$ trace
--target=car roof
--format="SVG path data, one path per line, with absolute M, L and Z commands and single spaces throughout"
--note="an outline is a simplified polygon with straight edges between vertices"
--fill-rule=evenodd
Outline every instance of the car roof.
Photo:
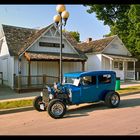
M 66 73 L 65 72 L 64 77 L 76 77 L 74 78 L 78 77 L 76 78 L 80 77 L 89 76 L 95 75 L 108 74 L 117 74 L 113 71 L 86 71 L 84 72 L 74 72 Z

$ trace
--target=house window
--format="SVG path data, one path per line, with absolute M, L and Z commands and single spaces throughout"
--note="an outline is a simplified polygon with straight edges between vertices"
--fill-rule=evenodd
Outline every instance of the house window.
M 134 70 L 134 62 L 128 62 L 127 65 L 127 70 Z
M 115 61 L 114 64 L 114 68 L 116 69 L 123 70 L 123 62 L 121 61 L 119 62 Z
M 52 47 L 59 48 L 60 46 L 60 44 L 58 43 L 53 43 L 43 42 L 39 42 L 39 46 L 44 47 Z M 62 48 L 64 48 L 64 44 L 62 44 Z
M 119 70 L 123 70 L 123 62 L 119 62 Z
M 114 68 L 118 68 L 118 62 L 115 61 L 114 64 Z

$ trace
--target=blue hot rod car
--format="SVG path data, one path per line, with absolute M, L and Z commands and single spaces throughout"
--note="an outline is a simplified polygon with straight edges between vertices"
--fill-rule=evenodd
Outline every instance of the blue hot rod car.
M 66 106 L 73 105 L 77 105 L 83 103 L 90 103 L 95 102 L 104 101 L 108 107 L 112 107 L 113 108 L 118 107 L 118 106 L 120 102 L 120 98 L 119 94 L 115 91 L 116 75 L 117 74 L 113 71 L 91 71 L 89 72 L 81 72 L 65 73 L 64 76 L 64 80 L 62 84 L 58 83 L 53 83 L 55 84 L 51 87 L 47 86 L 42 91 L 40 96 L 35 97 L 33 104 L 35 109 L 39 111 L 42 111 L 47 110 L 49 115 L 53 118 L 58 119 L 56 118 L 60 118 L 64 116 L 66 112 Z

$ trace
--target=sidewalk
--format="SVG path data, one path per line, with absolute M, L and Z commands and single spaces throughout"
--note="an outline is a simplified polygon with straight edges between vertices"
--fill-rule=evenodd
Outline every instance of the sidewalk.
M 32 99 L 37 96 L 40 95 L 40 92 L 36 92 L 18 93 L 14 92 L 13 90 L 8 87 L 4 86 L 0 86 L 0 103 L 6 101 L 19 100 Z M 35 109 L 32 107 L 34 106 L 30 106 L 26 107 L 14 108 L 10 109 L 0 110 L 0 116 L 1 114 L 14 113 L 23 111 L 27 111 Z M 121 89 L 124 88 L 132 86 L 140 86 L 140 81 L 132 81 L 130 82 L 122 82 L 120 83 L 120 87 Z M 133 91 L 135 92 L 127 93 L 120 96 L 123 96 L 133 94 L 140 93 L 137 91 L 138 92 Z
M 39 95 L 40 95 L 40 91 L 34 92 L 19 93 L 17 93 L 8 87 L 6 86 L 1 86 L 0 84 L 0 102 L 12 100 L 27 99 L 31 99 Z M 140 87 L 140 81 L 131 81 L 127 82 L 121 82 L 120 84 L 120 88 L 124 88 L 132 86 L 137 86 L 139 85 Z
M 140 81 L 129 81 L 125 82 L 121 82 L 120 84 L 120 88 L 124 88 L 134 86 L 140 86 Z
M 17 93 L 13 90 L 6 86 L 1 86 L 0 84 L 0 102 L 12 100 L 27 99 L 28 98 L 29 99 L 33 98 L 38 95 L 40 95 L 40 92 L 31 92 L 21 93 Z

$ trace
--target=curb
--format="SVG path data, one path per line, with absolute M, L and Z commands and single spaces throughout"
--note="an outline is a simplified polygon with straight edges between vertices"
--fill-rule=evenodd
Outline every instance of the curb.
M 23 107 L 10 109 L 6 109 L 0 110 L 0 115 L 6 114 L 13 113 L 21 112 L 34 110 L 34 107 L 33 106 L 29 106 L 27 107 Z
M 120 94 L 120 96 L 125 96 L 129 95 L 138 94 L 140 93 L 140 91 L 135 91 L 137 92 L 132 92 L 128 93 Z
M 27 107 L 23 107 L 10 109 L 6 109 L 0 110 L 0 115 L 8 114 L 13 113 L 21 112 L 34 110 L 34 107 L 33 106 L 29 106 Z M 136 94 L 140 93 L 140 91 L 136 91 L 138 92 L 133 92 L 122 94 L 120 94 L 121 97 L 124 96 Z

